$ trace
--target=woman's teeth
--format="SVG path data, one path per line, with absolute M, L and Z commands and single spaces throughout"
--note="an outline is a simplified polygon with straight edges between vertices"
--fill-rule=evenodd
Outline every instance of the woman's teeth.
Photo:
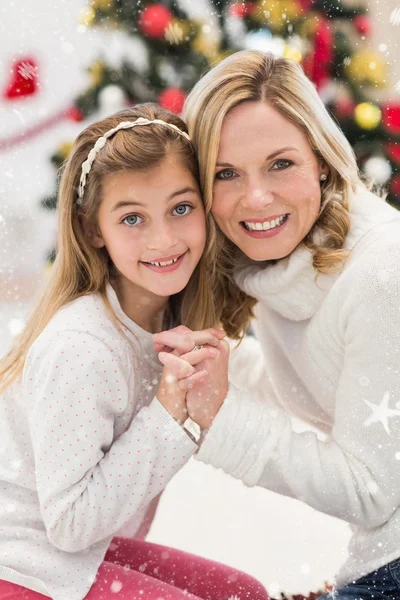
M 283 224 L 287 220 L 288 216 L 287 214 L 273 220 L 261 222 L 253 223 L 255 222 L 243 222 L 244 226 L 247 230 L 253 231 L 257 231 L 268 230 L 273 229 Z
M 177 258 L 169 261 L 163 262 L 149 262 L 149 264 L 156 266 L 160 266 L 162 267 L 171 265 L 177 262 L 177 261 L 180 257 Z

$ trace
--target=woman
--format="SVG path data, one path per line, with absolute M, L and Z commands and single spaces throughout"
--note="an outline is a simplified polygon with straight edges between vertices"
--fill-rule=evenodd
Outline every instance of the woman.
M 242 337 L 255 311 L 255 326 L 263 351 L 264 369 L 251 353 L 239 353 L 234 368 L 255 392 L 232 388 L 220 411 L 218 401 L 207 403 L 216 416 L 197 456 L 252 486 L 257 485 L 299 499 L 318 510 L 348 522 L 353 530 L 348 559 L 337 577 L 335 598 L 400 598 L 400 326 L 400 213 L 367 190 L 359 177 L 354 154 L 347 140 L 328 114 L 313 85 L 294 61 L 255 51 L 244 51 L 227 58 L 200 80 L 188 98 L 185 115 L 199 158 L 203 191 L 216 223 L 214 239 L 218 252 L 215 279 L 215 291 L 223 327 L 231 338 Z M 322 433 L 292 431 L 290 412 L 309 422 Z M 256 392 L 276 405 L 254 401 Z

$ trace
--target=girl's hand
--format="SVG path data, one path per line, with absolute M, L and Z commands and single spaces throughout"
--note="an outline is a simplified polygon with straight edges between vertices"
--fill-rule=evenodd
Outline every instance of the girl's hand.
M 223 339 L 217 348 L 206 347 L 179 356 L 163 352 L 159 354 L 160 361 L 169 368 L 174 377 L 179 380 L 178 384 L 180 391 L 184 391 L 186 398 L 187 415 L 203 429 L 208 429 L 225 399 L 228 391 L 228 371 L 229 345 Z M 196 368 L 192 374 L 185 364 Z
M 170 330 L 164 331 L 153 335 L 154 347 L 156 352 L 169 352 L 175 349 L 180 355 L 191 352 L 195 346 L 207 345 L 218 347 L 220 340 L 225 337 L 226 333 L 221 329 L 211 328 L 200 331 L 193 331 L 184 326 L 179 326 Z
M 161 352 L 159 356 L 164 368 L 157 392 L 157 398 L 164 407 L 178 423 L 183 424 L 188 417 L 188 413 L 186 405 L 186 390 L 188 385 L 192 385 L 203 382 L 208 375 L 206 371 L 202 370 L 196 370 L 195 366 L 217 355 L 217 350 L 211 346 L 205 347 L 188 353 L 185 360 L 174 353 L 167 353 Z M 185 386 L 181 385 L 181 381 L 185 381 Z

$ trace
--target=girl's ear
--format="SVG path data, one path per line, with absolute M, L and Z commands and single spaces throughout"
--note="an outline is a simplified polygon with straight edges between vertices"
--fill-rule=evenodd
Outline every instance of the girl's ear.
M 89 221 L 86 215 L 82 214 L 79 217 L 79 219 L 85 235 L 91 245 L 96 248 L 101 248 L 105 246 L 105 243 L 96 225 L 95 225 Z

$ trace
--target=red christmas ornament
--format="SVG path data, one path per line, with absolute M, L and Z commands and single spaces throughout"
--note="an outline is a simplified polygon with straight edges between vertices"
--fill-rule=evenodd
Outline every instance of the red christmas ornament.
M 333 59 L 333 36 L 331 27 L 327 19 L 321 19 L 316 28 L 314 42 L 314 63 L 313 76 L 312 78 L 318 89 L 330 79 L 331 64 Z
M 390 132 L 396 135 L 400 135 L 400 102 L 394 103 L 388 103 L 382 106 L 382 123 L 385 128 Z
M 161 107 L 171 111 L 176 114 L 180 114 L 182 111 L 184 103 L 186 96 L 185 92 L 179 88 L 167 88 L 159 95 L 158 102 Z
M 366 15 L 358 15 L 354 20 L 354 24 L 356 28 L 356 29 L 361 35 L 368 36 L 371 34 L 372 28 L 372 23 L 370 18 Z
M 251 2 L 237 2 L 230 5 L 229 10 L 229 15 L 235 16 L 239 18 L 243 18 L 251 15 L 255 8 L 255 3 Z
M 390 193 L 396 196 L 400 197 L 400 175 L 396 175 L 396 176 L 392 178 L 389 189 Z
M 314 0 L 300 0 L 299 3 L 303 12 L 308 13 L 311 8 L 314 2 Z
M 386 151 L 389 158 L 394 162 L 400 165 L 400 145 L 396 142 L 393 142 L 386 144 Z
M 4 98 L 10 100 L 27 97 L 33 95 L 37 92 L 39 86 L 38 77 L 38 68 L 35 59 L 28 57 L 14 62 L 11 72 L 12 74 L 10 82 L 3 94 Z
M 84 119 L 84 115 L 82 111 L 75 105 L 74 105 L 66 111 L 66 114 L 67 118 L 73 121 L 78 122 L 82 121 Z
M 335 107 L 335 115 L 339 118 L 348 118 L 353 116 L 354 110 L 356 103 L 352 99 L 348 98 L 343 98 L 336 101 Z
M 315 84 L 318 90 L 331 80 L 331 68 L 333 57 L 333 36 L 331 27 L 327 19 L 320 18 L 315 29 L 313 44 L 313 48 L 309 54 L 303 59 L 302 65 L 307 77 L 311 79 Z
M 166 29 L 171 22 L 172 22 L 173 16 L 170 10 L 166 7 L 160 4 L 155 4 L 147 7 L 141 12 L 138 23 L 140 29 L 145 36 L 152 39 L 158 39 L 163 37 Z

